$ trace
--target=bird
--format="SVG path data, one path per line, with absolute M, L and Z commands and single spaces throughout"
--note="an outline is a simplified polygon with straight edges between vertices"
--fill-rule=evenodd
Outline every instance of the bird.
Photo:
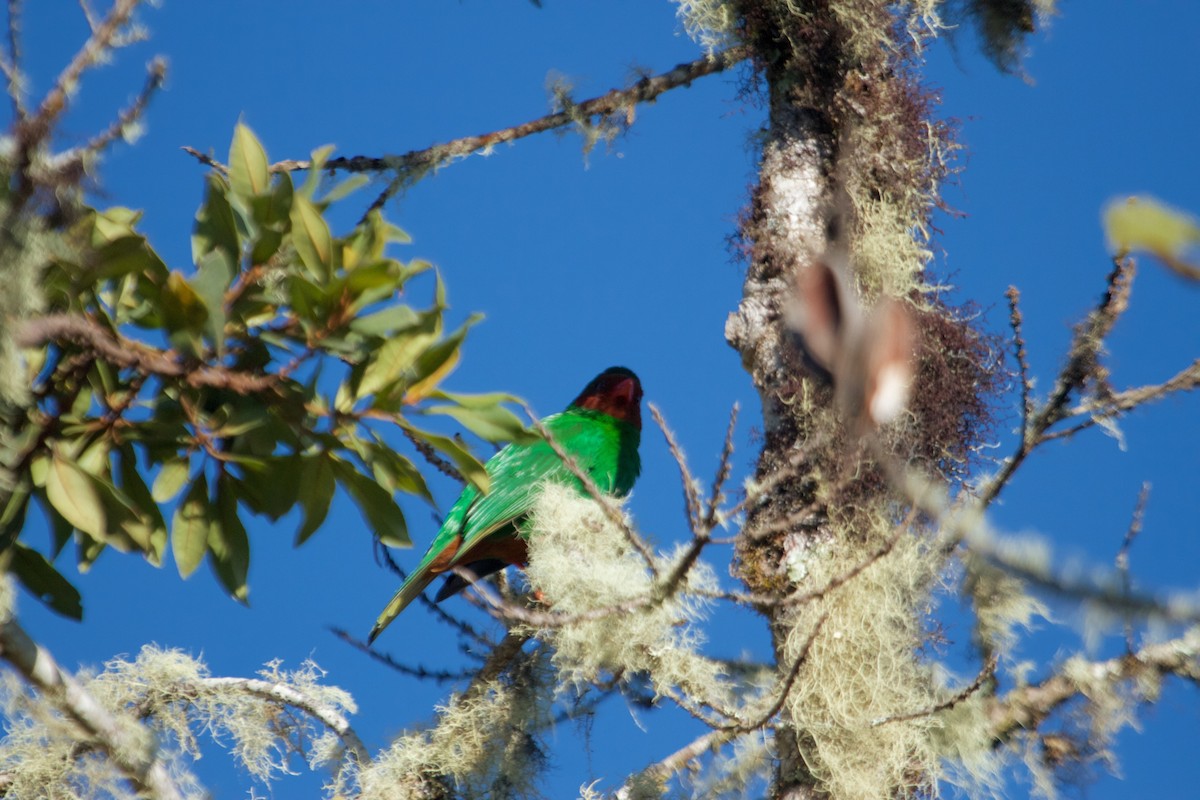
M 587 495 L 581 482 L 544 438 L 528 444 L 509 443 L 484 464 L 492 486 L 486 494 L 471 484 L 462 491 L 416 569 L 409 575 L 380 614 L 368 636 L 368 645 L 440 574 L 449 573 L 434 600 L 438 603 L 467 587 L 470 582 L 452 570 L 461 567 L 481 578 L 512 565 L 523 567 L 527 564 L 527 547 L 522 524 L 534 506 L 541 486 L 547 482 L 568 485 Z M 579 470 L 589 475 L 603 494 L 619 498 L 628 495 L 640 472 L 641 400 L 644 392 L 636 374 L 626 367 L 613 366 L 595 376 L 565 410 L 542 419 L 541 424 L 561 449 L 574 460 Z

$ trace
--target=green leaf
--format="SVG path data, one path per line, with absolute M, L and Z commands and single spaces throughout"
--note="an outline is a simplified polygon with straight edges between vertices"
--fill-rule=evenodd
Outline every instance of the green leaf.
M 229 178 L 231 186 L 236 193 L 248 199 L 264 193 L 269 189 L 270 181 L 269 165 L 266 152 L 259 141 L 249 127 L 239 122 L 236 126 L 229 154 Z
M 418 359 L 412 371 L 411 382 L 406 388 L 406 393 L 403 401 L 410 404 L 418 403 L 426 396 L 435 390 L 439 383 L 456 367 L 461 355 L 461 345 L 469 329 L 482 319 L 482 315 L 473 314 L 451 335 L 427 349 Z
M 83 611 L 80 594 L 76 588 L 62 576 L 44 556 L 18 541 L 11 550 L 12 558 L 9 568 L 27 590 L 57 613 L 76 620 L 82 619 Z
M 515 414 L 500 405 L 473 407 L 466 407 L 458 405 L 437 405 L 424 409 L 428 413 L 447 415 L 456 420 L 478 436 L 490 442 L 508 442 L 531 443 L 540 439 L 536 432 L 529 430 Z
M 205 303 L 197 292 L 179 272 L 172 271 L 159 297 L 159 310 L 164 325 L 170 333 L 172 345 L 197 354 L 201 348 L 198 336 L 209 316 Z
M 46 493 L 48 501 L 63 518 L 73 526 L 98 541 L 105 541 L 107 521 L 104 507 L 92 476 L 56 451 L 52 455 L 46 479 Z
M 332 187 L 322 198 L 322 202 L 331 204 L 338 202 L 351 194 L 355 191 L 368 183 L 370 179 L 367 175 L 360 173 L 349 176 Z
M 352 331 L 367 336 L 386 336 L 397 330 L 413 326 L 420 321 L 418 314 L 411 307 L 404 305 L 394 305 L 351 321 L 349 327 Z
M 377 481 L 390 491 L 401 491 L 419 496 L 431 505 L 435 505 L 434 500 L 421 473 L 409 459 L 391 449 L 387 444 L 377 439 L 375 444 L 370 449 L 370 465 Z
M 205 255 L 199 262 L 197 272 L 191 284 L 207 310 L 205 329 L 213 343 L 219 358 L 224 355 L 224 339 L 226 322 L 225 295 L 234 278 L 235 266 L 223 250 L 214 250 Z
M 213 516 L 208 494 L 207 478 L 202 471 L 193 482 L 188 493 L 175 512 L 171 528 L 171 544 L 176 564 L 181 576 L 185 578 L 191 575 L 202 561 L 206 551 L 210 525 Z
M 217 516 L 210 521 L 207 543 L 211 563 L 218 578 L 232 597 L 245 604 L 248 598 L 247 578 L 249 562 L 249 541 L 244 527 L 239 517 L 237 497 L 228 474 L 223 474 L 217 481 Z
M 319 188 L 325 163 L 334 150 L 333 145 L 325 145 L 311 152 L 309 168 L 304 182 L 301 186 L 298 195 L 311 199 Z
M 109 280 L 133 273 L 143 273 L 161 277 L 167 274 L 168 270 L 164 262 L 147 244 L 141 236 L 127 236 L 98 249 L 95 254 L 95 267 L 90 276 L 93 280 Z
M 119 464 L 122 490 L 132 503 L 136 519 L 127 529 L 134 540 L 138 542 L 149 561 L 156 566 L 160 566 L 166 547 L 168 535 L 165 521 L 157 504 L 138 469 L 135 455 L 132 445 L 125 444 L 118 451 L 120 455 Z M 186 468 L 183 477 L 186 479 Z
M 295 545 L 300 546 L 317 530 L 327 517 L 336 488 L 336 482 L 332 463 L 330 458 L 323 453 L 303 458 L 299 482 L 299 498 L 303 514 L 302 524 L 296 534 Z
M 368 363 L 357 388 L 357 396 L 362 397 L 373 394 L 394 384 L 404 376 L 404 372 L 415 363 L 418 357 L 436 341 L 441 332 L 441 311 L 439 307 L 420 314 L 418 323 L 397 333 L 384 344 Z
M 164 462 L 153 483 L 151 493 L 153 499 L 158 503 L 167 503 L 176 497 L 189 477 L 190 463 L 186 457 L 180 457 Z
M 267 406 L 259 403 L 242 405 L 233 410 L 227 420 L 216 424 L 213 431 L 214 435 L 222 437 L 234 437 L 259 428 L 270 421 L 270 413 Z
M 415 436 L 431 445 L 450 459 L 465 478 L 485 494 L 490 490 L 490 479 L 482 463 L 476 458 L 462 445 L 452 438 L 442 436 L 401 424 Z
M 303 264 L 317 277 L 327 280 L 333 275 L 333 241 L 328 225 L 318 209 L 310 200 L 297 194 L 293 199 L 290 216 L 292 242 Z
M 243 502 L 255 513 L 263 514 L 273 520 L 277 520 L 292 509 L 299 500 L 299 458 L 290 455 L 273 457 L 260 462 L 249 462 L 240 464 L 247 477 L 236 484 L 238 493 Z
M 91 246 L 98 249 L 115 242 L 137 236 L 134 227 L 143 215 L 142 211 L 133 210 L 125 207 L 116 206 L 99 211 L 95 211 L 92 218 Z
M 192 255 L 193 263 L 198 264 L 206 254 L 216 249 L 224 250 L 235 263 L 239 260 L 241 249 L 233 210 L 226 195 L 228 188 L 223 179 L 217 175 L 210 173 L 206 178 L 206 193 L 204 202 L 196 215 L 192 238 Z
M 343 485 L 354 500 L 379 541 L 387 546 L 396 547 L 411 547 L 412 543 L 408 534 L 406 522 L 402 511 L 396 503 L 392 495 L 372 479 L 357 471 L 353 465 L 343 460 L 339 459 L 334 462 L 334 466 Z

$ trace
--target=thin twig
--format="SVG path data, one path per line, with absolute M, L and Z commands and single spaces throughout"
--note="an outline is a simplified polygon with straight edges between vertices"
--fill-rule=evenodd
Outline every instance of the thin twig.
M 404 187 L 453 160 L 493 148 L 497 145 L 595 118 L 627 113 L 639 103 L 651 102 L 666 91 L 689 85 L 698 78 L 723 71 L 746 59 L 750 53 L 749 48 L 739 46 L 678 65 L 661 75 L 643 78 L 628 89 L 613 90 L 603 95 L 574 104 L 568 109 L 486 134 L 464 137 L 396 156 L 371 157 L 361 156 L 337 158 L 325 163 L 324 168 L 329 171 L 366 172 L 372 173 L 393 172 L 396 176 L 367 209 L 363 216 L 382 207 Z M 287 160 L 271 165 L 271 171 L 284 172 L 310 169 L 313 163 L 307 160 Z M 190 148 L 182 148 L 211 167 L 224 171 L 224 166 Z
M 732 726 L 727 726 L 723 729 L 732 733 L 745 733 L 762 728 L 782 709 L 788 698 L 800 671 L 806 660 L 812 646 L 829 616 L 829 611 L 822 614 L 808 635 L 800 651 L 795 658 L 783 682 L 776 700 L 763 714 L 749 722 L 744 721 Z
M 1087 415 L 1088 419 L 1068 428 L 1045 434 L 1040 441 L 1046 442 L 1070 437 L 1101 422 L 1148 403 L 1159 401 L 1176 392 L 1197 390 L 1200 386 L 1200 358 L 1163 383 L 1132 388 L 1109 395 L 1101 402 L 1085 402 L 1066 411 L 1063 418 L 1071 418 Z
M 533 610 L 508 601 L 496 593 L 488 584 L 486 580 L 482 580 L 470 570 L 455 566 L 451 571 L 464 580 L 482 601 L 482 608 L 496 618 L 504 621 L 519 623 L 539 629 L 559 628 L 584 622 L 596 621 L 618 614 L 631 613 L 653 605 L 657 600 L 650 592 L 619 603 L 575 613 Z
M 685 503 L 685 510 L 691 530 L 697 534 L 702 524 L 701 517 L 701 502 L 696 485 L 696 481 L 687 464 L 686 458 L 673 433 L 667 425 L 658 407 L 653 403 L 647 403 L 653 418 L 663 434 L 671 454 L 679 468 Z
M 1120 548 L 1115 560 L 1116 567 L 1121 578 L 1123 592 L 1127 594 L 1131 593 L 1132 589 L 1129 567 L 1129 552 L 1134 541 L 1142 530 L 1145 512 L 1150 490 L 1150 482 L 1143 482 L 1130 523 L 1126 531 Z M 1127 653 L 1133 654 L 1134 650 L 1134 641 L 1132 620 L 1127 618 L 1125 624 L 1125 634 Z
M 102 22 L 94 27 L 88 39 L 59 75 L 53 87 L 43 100 L 35 115 L 23 121 L 19 137 L 25 149 L 45 138 L 67 105 L 68 98 L 77 86 L 83 73 L 100 62 L 112 48 L 120 31 L 129 21 L 140 0 L 115 0 L 114 4 Z
M 1012 328 L 1014 348 L 1019 370 L 1022 415 L 1021 420 L 1021 436 L 1023 441 L 1028 437 L 1030 417 L 1032 413 L 1032 403 L 1031 394 L 1032 390 L 1031 375 L 1027 354 L 1026 344 L 1022 331 L 1023 318 L 1019 307 L 1020 293 L 1016 286 L 1010 285 L 1006 293 L 1010 308 L 1010 324 Z
M 497 644 L 492 639 L 479 631 L 463 619 L 448 612 L 440 605 L 427 596 L 427 592 L 421 592 L 416 599 L 441 621 L 458 631 L 460 635 L 474 641 L 483 647 L 494 648 Z M 388 569 L 398 576 L 401 581 L 406 580 L 407 572 L 398 565 L 387 548 L 380 545 L 375 552 L 381 557 Z
M 1105 661 L 1080 663 L 1077 659 L 1067 662 L 1071 674 L 1066 669 L 1039 682 L 1018 687 L 993 700 L 989 709 L 990 727 L 989 733 L 994 741 L 1003 742 L 1015 735 L 1034 730 L 1058 708 L 1077 697 L 1094 695 L 1100 683 L 1114 689 L 1122 683 L 1149 685 L 1154 679 L 1174 675 L 1200 685 L 1200 629 L 1193 629 L 1178 638 L 1145 647 L 1131 656 L 1126 654 Z M 1087 676 L 1085 686 L 1069 675 Z
M 734 449 L 734 435 L 740 406 L 736 401 L 731 408 L 729 421 L 716 473 L 711 488 L 706 511 L 704 515 L 704 525 L 711 530 L 716 524 L 717 512 L 724 498 L 723 491 L 725 485 L 729 479 L 732 469 L 732 457 Z
M 228 175 L 228 168 L 223 164 L 215 160 L 212 156 L 202 153 L 196 149 L 186 145 L 184 145 L 179 148 L 196 159 L 201 163 L 215 170 L 223 175 Z
M 989 680 L 995 675 L 998 663 L 997 656 L 991 655 L 973 681 L 956 694 L 946 700 L 922 710 L 908 713 L 892 715 L 871 720 L 871 726 L 875 727 L 896 722 L 912 720 L 931 716 L 951 708 L 964 701 L 976 692 Z
M 1094 601 L 1115 612 L 1156 618 L 1166 622 L 1200 624 L 1200 604 L 1186 594 L 1163 597 L 1124 591 L 1102 579 L 1091 579 L 1079 570 L 1057 575 L 1052 564 L 1039 553 L 1032 553 L 1019 541 L 1011 541 L 992 530 L 982 505 L 977 501 L 967 504 L 953 514 L 942 488 L 909 470 L 901 477 L 892 476 L 892 485 L 905 494 L 911 503 L 943 529 L 941 548 L 948 552 L 961 543 L 974 553 L 1022 580 L 1053 593 L 1072 599 Z
M 23 77 L 21 70 L 22 56 L 20 22 L 22 0 L 8 0 L 8 10 L 7 31 L 9 51 L 7 59 L 3 59 L 5 73 L 9 81 L 9 95 L 13 103 L 14 117 L 19 123 L 28 115 L 24 104 Z
M 440 472 L 462 484 L 467 484 L 466 479 L 456 467 L 448 461 L 440 456 L 430 444 L 418 438 L 412 430 L 405 425 L 400 425 L 400 429 L 403 435 L 409 440 L 420 455 L 432 466 Z
M 1088 380 L 1096 377 L 1097 362 L 1104 340 L 1117 320 L 1127 308 L 1136 268 L 1135 262 L 1131 258 L 1116 259 L 1108 277 L 1105 292 L 1099 304 L 1076 329 L 1068 355 L 1049 398 L 1036 410 L 1023 433 L 1021 441 L 1015 453 L 1007 459 L 999 473 L 980 490 L 979 497 L 983 507 L 990 505 L 1004 488 L 1028 455 L 1039 445 L 1045 441 L 1044 434 L 1053 425 L 1067 416 L 1067 403 L 1071 394 L 1081 390 Z
M 119 138 L 124 137 L 131 125 L 141 118 L 154 94 L 162 87 L 167 75 L 167 62 L 161 57 L 156 57 L 147 66 L 147 73 L 145 82 L 137 97 L 127 106 L 119 111 L 117 117 L 109 127 L 89 140 L 83 147 L 72 150 L 60 157 L 81 162 L 85 156 L 98 154 Z
M 412 666 L 402 663 L 387 655 L 376 650 L 365 642 L 354 637 L 345 630 L 330 626 L 330 631 L 344 642 L 364 653 L 374 660 L 401 674 L 423 680 L 428 680 L 440 683 L 447 683 L 465 681 L 473 676 L 475 670 L 469 670 L 452 672 L 445 670 L 432 670 L 420 665 Z

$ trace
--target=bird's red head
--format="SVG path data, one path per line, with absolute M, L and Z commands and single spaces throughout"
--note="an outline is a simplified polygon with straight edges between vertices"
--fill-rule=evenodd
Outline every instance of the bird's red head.
M 640 382 L 635 373 L 625 367 L 610 367 L 592 380 L 571 405 L 580 408 L 600 411 L 625 422 L 640 430 L 641 426 L 640 404 L 643 394 Z

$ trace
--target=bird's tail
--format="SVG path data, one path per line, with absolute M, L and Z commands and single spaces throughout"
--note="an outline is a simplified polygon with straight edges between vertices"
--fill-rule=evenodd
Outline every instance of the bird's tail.
M 367 638 L 368 644 L 372 643 L 385 628 L 414 600 L 423 592 L 433 578 L 426 564 L 409 575 L 404 582 L 378 617 Z

